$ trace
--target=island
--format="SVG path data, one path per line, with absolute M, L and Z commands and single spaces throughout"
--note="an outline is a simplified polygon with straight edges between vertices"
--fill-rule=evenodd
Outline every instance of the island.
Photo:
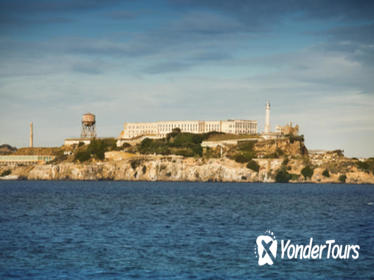
M 151 137 L 142 136 L 118 143 L 118 139 L 112 138 L 93 138 L 86 142 L 80 142 L 53 148 L 33 147 L 16 149 L 8 145 L 1 145 L 0 150 L 0 179 L 53 180 L 116 180 L 139 181 L 191 181 L 214 182 L 264 182 L 295 183 L 337 183 L 374 184 L 374 158 L 361 159 L 345 157 L 343 151 L 339 150 L 329 151 L 318 151 L 308 150 L 304 143 L 304 136 L 291 133 L 278 135 L 277 137 L 263 137 L 263 135 L 237 135 L 219 132 L 212 132 L 199 134 L 182 132 L 179 128 L 175 128 L 163 138 L 152 139 Z

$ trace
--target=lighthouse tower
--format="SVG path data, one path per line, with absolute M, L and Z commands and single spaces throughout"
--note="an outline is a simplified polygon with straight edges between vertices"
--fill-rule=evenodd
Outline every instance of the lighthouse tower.
M 268 100 L 266 104 L 266 109 L 265 122 L 264 133 L 266 134 L 270 133 L 271 129 L 270 124 L 270 103 Z

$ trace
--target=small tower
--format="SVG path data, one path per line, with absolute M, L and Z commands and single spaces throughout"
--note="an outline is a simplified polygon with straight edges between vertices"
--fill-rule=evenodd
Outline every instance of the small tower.
M 91 113 L 87 113 L 82 116 L 82 123 L 81 138 L 91 138 L 96 137 L 96 132 L 95 123 L 96 125 L 95 115 Z
M 32 148 L 33 146 L 33 124 L 31 121 L 30 125 L 30 129 L 29 142 L 29 147 Z
M 265 134 L 270 133 L 271 129 L 270 124 L 270 102 L 268 101 L 267 100 L 266 107 L 265 123 L 264 132 Z

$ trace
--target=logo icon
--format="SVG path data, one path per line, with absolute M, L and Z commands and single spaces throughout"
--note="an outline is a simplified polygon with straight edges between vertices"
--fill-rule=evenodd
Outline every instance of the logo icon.
M 333 239 L 326 240 L 325 243 L 320 244 L 315 244 L 313 239 L 311 236 L 309 243 L 299 244 L 294 243 L 290 240 L 280 240 L 280 253 L 279 260 L 287 259 L 289 260 L 296 259 L 305 260 L 327 259 L 344 260 L 351 259 L 355 260 L 359 258 L 360 245 L 356 244 L 339 244 Z M 253 251 L 258 259 L 258 265 L 263 266 L 266 264 L 270 266 L 274 264 L 277 257 L 277 252 L 278 242 L 273 232 L 269 230 L 267 230 L 264 235 L 259 235 L 256 240 L 256 244 Z
M 257 252 L 255 249 L 255 254 L 257 255 L 258 261 L 258 265 L 261 266 L 266 265 L 264 264 L 272 265 L 274 264 L 277 254 L 277 241 L 274 235 L 274 233 L 268 230 L 269 231 L 266 231 L 264 235 L 259 235 L 256 240 L 257 250 Z

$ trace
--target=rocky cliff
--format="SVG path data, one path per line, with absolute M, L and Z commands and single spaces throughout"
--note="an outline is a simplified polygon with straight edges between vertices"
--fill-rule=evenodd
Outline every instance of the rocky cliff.
M 11 174 L 23 178 L 31 180 L 123 180 L 168 181 L 209 181 L 232 182 L 275 182 L 276 173 L 282 168 L 286 168 L 293 175 L 290 182 L 341 183 L 340 177 L 344 174 L 346 183 L 365 183 L 374 184 L 374 176 L 372 173 L 359 170 L 352 162 L 343 158 L 337 160 L 335 163 L 339 166 L 343 164 L 346 168 L 342 171 L 336 170 L 331 170 L 328 177 L 323 174 L 326 169 L 327 162 L 323 161 L 311 163 L 304 160 L 306 159 L 294 159 L 290 160 L 285 163 L 284 159 L 277 158 L 269 159 L 255 159 L 259 166 L 258 172 L 246 167 L 246 164 L 236 162 L 227 158 L 217 159 L 191 158 L 184 158 L 180 156 L 140 156 L 127 159 L 91 162 L 87 163 L 80 163 L 64 162 L 56 164 L 49 164 L 29 166 L 10 167 L 0 166 L 0 173 L 6 169 L 11 170 Z M 300 174 L 303 168 L 309 164 L 314 164 L 313 174 L 310 178 L 306 178 Z

